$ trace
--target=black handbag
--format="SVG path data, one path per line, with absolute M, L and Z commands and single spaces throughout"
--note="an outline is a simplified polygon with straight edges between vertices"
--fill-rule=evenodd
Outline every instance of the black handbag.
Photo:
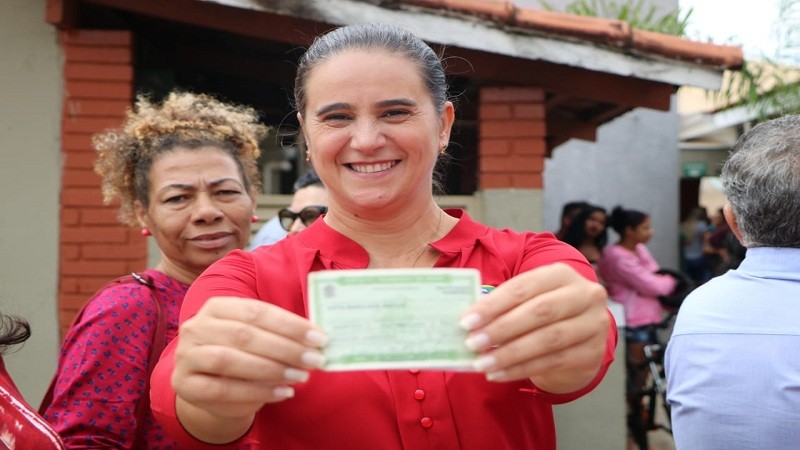
M 688 295 L 696 286 L 692 279 L 686 274 L 680 271 L 663 268 L 655 272 L 657 274 L 664 275 L 668 275 L 672 277 L 676 280 L 676 285 L 671 294 L 664 296 L 659 296 L 658 298 L 664 308 L 675 310 L 679 309 L 684 300 Z

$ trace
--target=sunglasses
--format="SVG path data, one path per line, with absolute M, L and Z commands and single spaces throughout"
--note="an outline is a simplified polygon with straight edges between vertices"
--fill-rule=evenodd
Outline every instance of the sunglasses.
M 328 209 L 326 206 L 313 205 L 303 208 L 298 214 L 288 208 L 283 208 L 278 212 L 278 216 L 281 227 L 287 231 L 289 231 L 293 223 L 299 218 L 305 226 L 309 226 L 321 216 L 326 213 Z

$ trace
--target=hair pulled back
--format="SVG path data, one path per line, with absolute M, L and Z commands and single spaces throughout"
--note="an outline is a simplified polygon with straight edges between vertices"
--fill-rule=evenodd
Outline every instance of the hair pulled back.
M 137 225 L 134 209 L 135 202 L 139 201 L 146 209 L 149 205 L 149 173 L 154 160 L 160 155 L 178 148 L 194 149 L 207 146 L 219 148 L 231 156 L 239 169 L 245 187 L 252 197 L 257 193 L 259 182 L 257 159 L 260 153 L 258 146 L 259 139 L 266 133 L 266 127 L 258 122 L 256 111 L 251 108 L 223 103 L 206 94 L 172 92 L 161 104 L 154 103 L 143 96 L 138 96 L 135 107 L 127 111 L 126 120 L 122 127 L 97 134 L 93 137 L 93 144 L 98 153 L 95 170 L 103 179 L 102 188 L 104 202 L 108 205 L 115 197 L 120 199 L 119 220 L 132 227 Z
M 620 206 L 616 206 L 612 211 L 609 221 L 611 227 L 620 237 L 624 236 L 625 229 L 629 227 L 635 228 L 645 221 L 649 216 L 643 212 L 631 209 L 625 209 Z
M 421 74 L 437 112 L 441 114 L 447 99 L 447 84 L 444 70 L 441 60 L 431 47 L 409 31 L 391 25 L 376 23 L 368 23 L 341 27 L 317 37 L 301 58 L 297 70 L 294 89 L 295 107 L 299 113 L 305 115 L 306 101 L 306 85 L 308 77 L 315 66 L 333 56 L 349 50 L 383 50 L 405 56 L 419 67 Z

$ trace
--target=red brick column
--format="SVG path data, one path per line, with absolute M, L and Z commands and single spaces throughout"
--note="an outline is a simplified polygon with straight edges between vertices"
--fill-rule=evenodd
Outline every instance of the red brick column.
M 545 137 L 545 119 L 544 90 L 539 88 L 497 87 L 483 87 L 479 94 L 479 189 L 541 189 L 543 185 L 542 176 L 546 146 Z
M 131 103 L 133 95 L 133 70 L 132 33 L 127 31 L 72 30 L 59 33 L 59 38 L 65 59 L 64 66 L 64 91 L 61 146 L 63 165 L 60 205 L 60 254 L 58 300 L 59 316 L 62 336 L 77 310 L 95 290 L 115 277 L 147 267 L 147 244 L 137 231 L 118 223 L 116 205 L 103 206 L 99 178 L 93 171 L 95 152 L 91 145 L 91 134 L 122 124 L 125 110 Z

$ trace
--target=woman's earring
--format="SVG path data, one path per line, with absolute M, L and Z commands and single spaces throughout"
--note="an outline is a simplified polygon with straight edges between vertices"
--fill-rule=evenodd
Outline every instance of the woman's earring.
M 306 162 L 310 162 L 311 158 L 310 160 L 310 152 L 307 150 L 305 153 L 305 160 Z
M 151 231 L 147 228 L 143 228 L 140 232 L 140 234 L 144 237 L 148 237 L 152 235 Z
M 251 220 L 252 223 L 257 223 L 259 219 L 259 218 L 256 214 L 252 215 Z

